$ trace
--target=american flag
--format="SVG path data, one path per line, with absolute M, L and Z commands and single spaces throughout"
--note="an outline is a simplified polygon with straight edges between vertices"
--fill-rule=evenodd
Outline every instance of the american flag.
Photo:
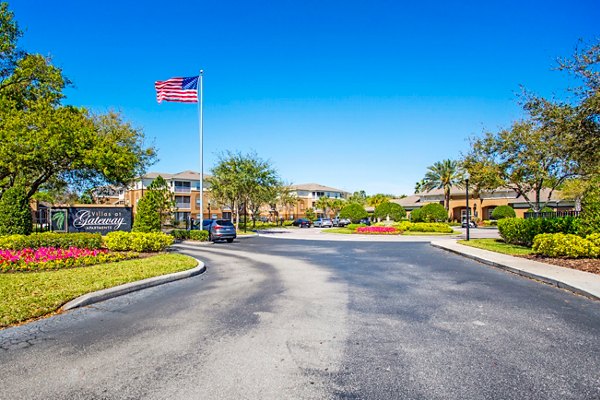
M 194 103 L 198 103 L 198 93 L 197 89 L 199 76 L 193 77 L 183 77 L 172 78 L 165 81 L 155 81 L 155 88 L 157 92 L 157 100 L 159 104 L 163 101 Z

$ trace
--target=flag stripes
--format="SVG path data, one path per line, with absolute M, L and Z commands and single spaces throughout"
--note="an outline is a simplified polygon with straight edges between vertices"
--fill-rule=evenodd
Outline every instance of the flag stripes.
M 165 101 L 175 102 L 194 103 L 198 103 L 198 93 L 197 89 L 199 76 L 193 77 L 178 77 L 169 79 L 165 81 L 155 81 L 155 87 L 157 94 L 157 99 L 158 103 Z

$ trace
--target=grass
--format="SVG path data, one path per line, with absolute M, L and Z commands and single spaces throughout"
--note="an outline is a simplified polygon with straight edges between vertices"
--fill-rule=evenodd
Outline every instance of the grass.
M 198 263 L 193 258 L 178 254 L 162 254 L 151 257 L 106 264 L 100 264 L 92 266 L 52 271 L 12 273 L 0 274 L 0 328 L 15 324 L 52 313 L 69 301 L 84 294 L 130 282 L 193 268 Z
M 500 239 L 492 239 L 488 238 L 486 239 L 471 239 L 470 241 L 462 240 L 458 241 L 458 243 L 469 246 L 486 250 L 493 251 L 499 253 L 511 255 L 526 255 L 533 254 L 532 249 L 527 247 L 516 245 L 506 243 Z
M 341 228 L 337 227 L 339 228 L 330 228 L 324 229 L 321 231 L 328 233 L 350 234 L 354 233 L 353 231 L 347 228 Z

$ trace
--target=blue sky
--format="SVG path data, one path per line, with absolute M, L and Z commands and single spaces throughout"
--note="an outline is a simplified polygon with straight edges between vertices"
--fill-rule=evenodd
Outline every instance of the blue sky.
M 573 83 L 565 73 L 553 71 L 556 58 L 571 55 L 580 38 L 589 42 L 599 38 L 600 1 L 589 1 L 407 2 L 395 1 L 210 1 L 132 2 L 108 0 L 102 2 L 21 0 L 8 2 L 25 34 L 20 43 L 25 50 L 51 56 L 76 86 L 67 90 L 67 102 L 99 112 L 118 110 L 135 126 L 143 129 L 148 142 L 157 146 L 160 160 L 150 170 L 175 173 L 187 169 L 199 170 L 198 120 L 196 104 L 156 103 L 153 82 L 177 76 L 192 76 L 204 69 L 204 165 L 207 173 L 224 151 L 256 152 L 261 158 L 270 160 L 285 181 L 295 183 L 315 182 L 353 192 L 410 194 L 431 163 L 447 158 L 455 159 L 468 149 L 468 138 L 488 130 L 496 130 L 521 117 L 516 95 L 521 85 L 540 95 L 564 97 L 564 89 Z

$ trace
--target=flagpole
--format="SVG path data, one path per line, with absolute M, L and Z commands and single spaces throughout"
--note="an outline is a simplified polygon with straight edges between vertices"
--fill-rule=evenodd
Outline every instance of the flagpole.
M 200 230 L 203 230 L 204 211 L 203 206 L 203 177 L 204 173 L 203 160 L 203 70 L 200 70 L 199 77 L 199 106 L 199 136 L 200 158 L 200 164 L 201 168 L 200 175 Z M 210 215 L 207 217 L 210 218 Z

